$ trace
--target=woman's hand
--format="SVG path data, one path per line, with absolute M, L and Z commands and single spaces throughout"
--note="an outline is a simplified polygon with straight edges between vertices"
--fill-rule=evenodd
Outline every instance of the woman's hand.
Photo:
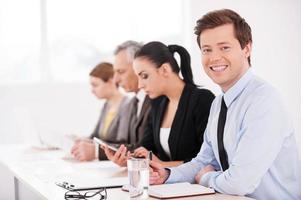
M 150 151 L 149 151 L 143 147 L 138 147 L 140 148 L 135 149 L 132 155 L 132 156 L 137 157 L 141 157 L 148 158 L 149 154 Z M 157 155 L 152 154 L 152 160 L 159 163 L 163 162 L 156 156 Z
M 73 155 L 76 160 L 83 161 L 90 161 L 95 159 L 95 145 L 89 140 L 76 140 L 74 145 L 71 150 L 71 154 Z
M 149 154 L 149 151 L 143 147 L 138 147 L 140 148 L 135 149 L 132 155 L 135 157 L 142 157 L 147 158 Z
M 116 164 L 123 167 L 123 166 L 127 166 L 127 159 L 129 159 L 130 155 L 130 153 L 124 145 L 122 144 L 116 152 L 115 152 L 107 147 L 109 146 L 105 146 L 101 145 L 101 147 L 104 151 L 108 159 L 115 163 Z

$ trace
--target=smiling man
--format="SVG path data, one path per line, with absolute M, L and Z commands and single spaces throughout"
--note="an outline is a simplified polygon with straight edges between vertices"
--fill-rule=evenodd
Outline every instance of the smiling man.
M 251 67 L 252 36 L 250 27 L 245 20 L 232 10 L 225 9 L 210 12 L 197 21 L 195 30 L 202 57 L 202 64 L 206 73 L 222 90 L 222 94 L 216 97 L 212 105 L 202 147 L 198 155 L 191 161 L 175 168 L 165 169 L 155 162 L 151 163 L 153 169 L 149 181 L 153 184 L 184 182 L 198 183 L 205 186 L 214 188 L 217 192 L 234 195 L 243 195 L 259 199 L 301 199 L 301 163 L 294 135 L 294 128 L 279 94 L 273 87 L 253 74 Z

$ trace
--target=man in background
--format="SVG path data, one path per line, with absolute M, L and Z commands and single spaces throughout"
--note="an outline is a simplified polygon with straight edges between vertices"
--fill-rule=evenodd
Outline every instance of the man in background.
M 105 147 L 105 152 L 108 158 L 112 161 L 121 166 L 123 166 L 127 159 L 127 151 L 136 147 L 142 139 L 147 122 L 151 106 L 150 100 L 143 91 L 138 88 L 138 78 L 134 72 L 133 67 L 133 62 L 135 53 L 142 47 L 142 44 L 134 41 L 126 41 L 118 46 L 115 51 L 114 72 L 115 82 L 120 86 L 127 92 L 134 92 L 135 96 L 131 100 L 129 107 L 131 109 L 130 124 L 129 145 L 121 145 L 117 152 L 114 152 Z

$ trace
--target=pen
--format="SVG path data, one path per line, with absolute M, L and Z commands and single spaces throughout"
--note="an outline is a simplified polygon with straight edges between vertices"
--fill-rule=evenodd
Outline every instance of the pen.
M 149 153 L 148 157 L 151 162 L 152 159 L 152 151 L 149 151 Z

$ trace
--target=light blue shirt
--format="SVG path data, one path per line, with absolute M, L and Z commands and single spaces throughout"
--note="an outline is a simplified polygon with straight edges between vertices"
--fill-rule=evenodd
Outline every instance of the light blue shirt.
M 171 169 L 170 176 L 165 183 L 182 182 L 189 181 L 194 184 L 196 174 L 205 166 L 210 164 L 214 166 L 216 171 L 207 173 L 201 178 L 201 185 L 214 188 L 217 192 L 234 195 L 244 195 L 258 199 L 274 200 L 301 199 L 301 163 L 294 135 L 294 128 L 280 97 L 278 93 L 273 87 L 257 77 L 249 69 L 235 85 L 230 88 L 227 92 L 217 97 L 212 104 L 202 147 L 197 156 L 189 162 L 177 167 Z M 217 123 L 221 105 L 221 101 L 223 96 L 228 109 L 226 122 L 224 132 L 224 144 L 228 157 L 229 167 L 226 171 L 222 171 L 219 157 L 217 141 Z

